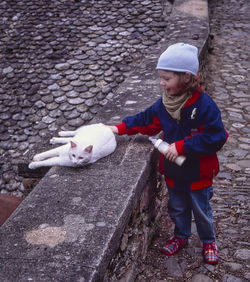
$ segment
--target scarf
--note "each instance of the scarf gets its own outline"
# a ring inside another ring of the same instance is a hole
[[[184,105],[191,96],[192,95],[185,92],[185,93],[178,95],[168,95],[166,91],[164,89],[162,100],[165,107],[167,111],[171,116],[174,119],[178,121],[180,121],[180,112]]]

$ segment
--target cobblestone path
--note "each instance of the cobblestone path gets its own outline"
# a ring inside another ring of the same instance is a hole
[[[143,272],[136,281],[180,281],[207,282],[214,281],[233,282],[250,281],[249,263],[250,259],[249,194],[250,183],[249,179],[250,167],[250,132],[249,113],[250,109],[249,90],[249,62],[250,40],[249,34],[250,26],[249,20],[250,16],[248,2],[243,0],[235,1],[231,0],[219,1],[210,1],[210,20],[211,34],[215,37],[212,41],[213,50],[209,56],[206,91],[211,95],[221,109],[224,123],[230,136],[228,141],[219,155],[221,166],[221,171],[214,184],[214,195],[212,202],[220,259],[219,265],[213,266],[204,264],[202,260],[202,246],[195,232],[195,226],[193,226],[194,233],[191,238],[187,249],[172,257],[166,257],[160,253],[161,246],[172,236],[172,225],[166,211],[161,223],[161,228],[150,249],[146,262],[142,267]]]

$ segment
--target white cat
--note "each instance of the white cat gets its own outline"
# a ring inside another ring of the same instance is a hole
[[[93,163],[102,158],[110,154],[115,150],[117,145],[115,136],[111,129],[103,124],[99,123],[97,124],[89,125],[81,127],[74,131],[63,131],[59,132],[59,137],[53,137],[50,141],[51,144],[66,144],[61,146],[39,154],[34,155],[33,162],[29,163],[29,168],[33,169],[44,166],[71,166],[69,167],[83,166],[87,164]]]

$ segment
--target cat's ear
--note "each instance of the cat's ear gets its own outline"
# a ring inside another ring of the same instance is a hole
[[[93,149],[93,145],[90,145],[83,150],[87,152],[87,153],[91,153]]]
[[[73,148],[77,147],[77,144],[72,141],[70,141],[71,148]]]

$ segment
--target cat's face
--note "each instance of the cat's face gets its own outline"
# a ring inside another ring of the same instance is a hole
[[[74,142],[71,141],[70,143],[69,156],[70,159],[75,166],[82,166],[88,164],[91,158],[92,154],[93,147],[92,145],[86,146],[88,147],[83,148],[79,146]]]

